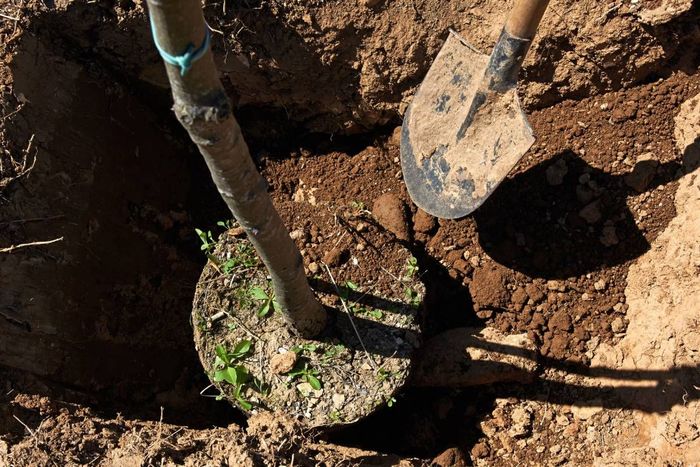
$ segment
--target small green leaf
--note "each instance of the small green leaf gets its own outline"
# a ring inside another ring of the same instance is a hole
[[[227,275],[229,275],[236,266],[237,265],[235,260],[233,259],[229,259],[221,265],[222,272]]]
[[[250,340],[242,340],[236,344],[232,353],[236,358],[240,358],[246,355],[250,350],[252,343]]]
[[[269,313],[270,309],[270,302],[269,300],[264,303],[264,304],[259,310],[257,314],[258,314],[259,317],[263,317],[267,315]]]
[[[231,362],[228,355],[226,351],[223,346],[219,344],[215,348],[215,350],[216,354],[223,363],[227,365]]]
[[[265,290],[260,287],[254,287],[250,289],[249,293],[252,298],[260,300],[269,300],[269,297]]]
[[[374,309],[368,311],[368,314],[372,317],[376,319],[382,319],[383,315],[382,311]]]
[[[220,382],[224,380],[225,378],[224,371],[226,370],[217,370],[214,375],[214,381],[216,382]]]
[[[238,372],[236,368],[230,367],[225,368],[227,369],[221,370],[223,379],[224,380],[229,383],[235,386],[237,384],[238,380]]]
[[[252,405],[250,402],[241,397],[236,399],[238,403],[242,409],[247,411],[251,410],[253,406]]]
[[[272,302],[272,306],[275,312],[281,313],[282,311],[281,305],[279,305],[279,303],[277,301],[273,300]]]
[[[306,377],[307,382],[311,385],[312,388],[316,390],[320,390],[322,386],[320,381],[314,376],[310,374],[307,374]]]
[[[346,287],[354,291],[356,291],[359,289],[358,285],[350,281],[346,281],[345,286],[346,284]]]

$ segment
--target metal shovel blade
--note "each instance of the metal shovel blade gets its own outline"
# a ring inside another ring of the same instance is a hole
[[[477,209],[495,189],[534,142],[533,132],[521,108],[514,84],[509,90],[493,91],[483,80],[490,57],[479,52],[451,30],[448,38],[433,63],[404,117],[401,139],[401,160],[404,179],[411,197],[420,208],[439,218],[460,218]]]

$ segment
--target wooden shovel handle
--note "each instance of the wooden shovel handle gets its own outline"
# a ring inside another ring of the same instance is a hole
[[[515,0],[515,4],[509,15],[505,28],[508,33],[514,36],[524,39],[531,39],[534,37],[541,19],[550,0]]]

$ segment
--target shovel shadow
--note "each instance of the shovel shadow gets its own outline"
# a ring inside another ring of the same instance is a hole
[[[629,174],[612,175],[592,166],[571,152],[565,152],[556,156],[506,180],[502,184],[475,214],[479,242],[486,253],[498,263],[533,277],[556,279],[578,276],[607,267],[619,265],[639,257],[650,249],[649,234],[641,230],[628,206],[627,200],[630,196],[652,191],[660,185],[674,181],[684,174],[683,165],[675,161],[659,164],[654,161],[640,161]],[[547,183],[546,171],[554,164],[565,164],[567,171],[562,183],[554,186]],[[692,169],[696,164],[686,159],[685,169]]]

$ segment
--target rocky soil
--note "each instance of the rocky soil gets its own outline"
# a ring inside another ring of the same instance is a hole
[[[410,250],[426,288],[424,338],[455,328],[479,330],[465,355],[478,363],[487,386],[457,389],[424,387],[404,389],[392,406],[355,425],[327,433],[304,431],[296,421],[264,413],[247,420],[227,405],[199,394],[209,384],[198,362],[189,321],[195,285],[205,260],[193,228],[222,232],[215,224],[227,218],[200,160],[172,118],[161,64],[152,48],[142,1],[42,2],[1,1],[0,250],[0,465],[693,465],[700,464],[698,282],[700,275],[699,94],[697,1],[671,0],[622,2],[553,1],[522,73],[520,91],[538,140],[488,202],[472,216],[454,222],[434,219],[411,204],[401,178],[396,125],[450,27],[486,53],[498,34],[508,1],[364,0],[357,3],[275,1],[207,2],[205,7],[224,80],[274,200],[302,251],[309,276],[317,275],[325,262],[348,268],[371,247],[341,222],[348,211],[362,212],[382,234]],[[488,379],[502,367],[490,362],[500,350],[529,373],[516,372],[510,384]],[[478,336],[497,336],[513,346],[480,348]],[[308,219],[322,209],[322,224]]]

